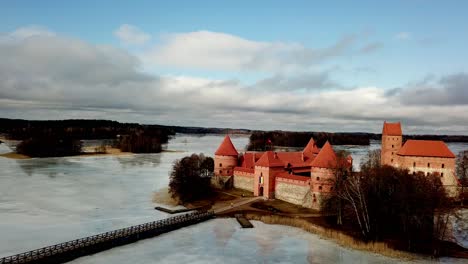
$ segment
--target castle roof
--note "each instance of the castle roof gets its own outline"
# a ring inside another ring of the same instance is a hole
[[[311,157],[315,154],[318,154],[320,150],[317,146],[313,138],[312,137],[306,146],[303,151],[304,155],[308,156],[306,157]]]
[[[270,167],[282,167],[285,165],[284,164],[279,158],[277,154],[278,153],[274,153],[271,151],[266,151],[262,156],[255,164],[255,166]]]
[[[455,156],[451,150],[447,146],[443,141],[423,140],[407,140],[403,146],[397,153],[397,155],[404,156],[411,156],[432,157],[455,158]]]
[[[249,168],[254,168],[255,164],[260,158],[264,153],[265,152],[246,152],[241,156],[240,161],[240,167]]]
[[[398,136],[402,136],[401,122],[393,123],[387,123],[385,120],[382,132],[383,135]]]
[[[330,143],[327,141],[318,154],[312,162],[311,165],[312,167],[327,168],[331,168],[335,166],[336,164],[337,157]]]
[[[238,153],[233,144],[229,136],[227,134],[215,153],[215,155],[232,156],[238,156]]]

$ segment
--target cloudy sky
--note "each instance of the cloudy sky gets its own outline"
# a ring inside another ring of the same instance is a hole
[[[155,124],[266,129],[329,131],[359,131],[380,132],[383,120],[402,121],[406,133],[435,133],[468,134],[468,2],[416,0],[405,1],[291,1],[237,1],[97,1],[0,1],[0,117],[34,119],[91,118]]]

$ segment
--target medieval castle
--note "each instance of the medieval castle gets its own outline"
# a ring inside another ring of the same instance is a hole
[[[309,208],[320,209],[323,196],[333,191],[334,170],[338,161],[337,156],[330,143],[326,142],[322,148],[318,148],[312,138],[302,151],[294,152],[276,152],[272,151],[260,152],[246,152],[240,155],[232,143],[230,137],[226,136],[215,153],[215,180],[222,182],[232,181],[233,187],[251,191],[256,196],[262,196],[268,199],[274,198]],[[402,147],[402,132],[400,123],[385,123],[383,127],[381,159],[382,164],[405,168],[412,173],[422,172],[426,174],[433,173],[440,175],[443,184],[449,189],[458,185],[457,179],[454,172],[455,166],[455,156],[442,141],[408,140]],[[345,160],[345,166],[352,166],[352,157],[348,156]]]

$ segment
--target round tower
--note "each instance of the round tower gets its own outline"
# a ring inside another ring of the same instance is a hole
[[[238,166],[238,153],[233,144],[229,136],[227,134],[223,141],[215,153],[214,163],[214,176],[233,176],[234,167]]]

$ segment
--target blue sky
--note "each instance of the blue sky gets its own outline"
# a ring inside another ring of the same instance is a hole
[[[467,121],[453,109],[464,110],[468,103],[465,81],[468,70],[468,19],[466,15],[468,4],[464,1],[410,1],[142,1],[5,1],[0,4],[0,33],[5,37],[4,45],[17,45],[14,55],[28,61],[32,51],[41,53],[39,64],[47,64],[59,55],[34,49],[25,53],[24,45],[37,40],[44,46],[50,41],[60,51],[65,41],[69,47],[76,43],[84,44],[82,52],[93,50],[93,59],[102,61],[87,61],[86,65],[121,63],[127,65],[128,60],[136,60],[137,67],[131,63],[128,69],[116,69],[114,79],[124,79],[132,74],[149,76],[152,82],[145,91],[154,96],[153,101],[163,98],[172,102],[173,113],[197,112],[199,106],[216,108],[215,115],[225,120],[227,116],[233,121],[229,122],[193,115],[187,118],[151,107],[143,107],[143,98],[127,104],[117,97],[116,107],[106,101],[86,104],[75,98],[97,98],[91,93],[102,88],[103,92],[114,82],[106,79],[107,88],[103,88],[103,80],[92,84],[96,90],[78,93],[84,82],[63,76],[57,77],[53,67],[38,74],[27,65],[13,73],[31,74],[32,80],[59,79],[71,86],[76,85],[72,92],[52,85],[44,85],[44,90],[57,92],[51,95],[52,100],[16,95],[18,82],[0,78],[0,99],[8,100],[9,107],[0,108],[0,116],[27,118],[36,106],[44,114],[29,118],[42,118],[58,112],[57,119],[79,116],[94,118],[103,117],[125,121],[136,119],[141,122],[220,126],[243,126],[248,128],[281,129],[275,122],[296,120],[283,129],[304,130],[312,129],[335,130],[378,130],[381,124],[376,120],[391,119],[407,122],[410,132],[430,132],[440,124],[445,125],[441,132],[454,133],[468,133],[468,127],[459,123]],[[340,100],[328,103],[350,107],[352,114],[338,114],[324,106],[309,104],[315,98],[326,98],[351,94],[368,100],[344,102]],[[83,60],[64,51],[62,55],[64,64],[81,71]],[[107,50],[103,55],[101,46],[111,47],[113,52],[130,56],[126,61],[114,61]],[[218,100],[241,100],[237,106],[233,103],[222,111],[212,102]],[[375,114],[363,113],[368,107],[401,109],[394,113],[391,109]],[[127,79],[119,89],[120,93],[133,90]],[[305,123],[299,121],[312,113],[318,113]],[[249,96],[263,99],[243,104]],[[436,117],[426,118],[423,111],[428,109]],[[76,96],[69,101],[59,95]],[[33,96],[42,92],[28,89]],[[298,99],[310,96],[306,103]],[[240,121],[250,115],[251,120]],[[73,109],[67,107],[72,101]],[[413,99],[422,94],[420,100]],[[186,101],[179,101],[182,96]]]

